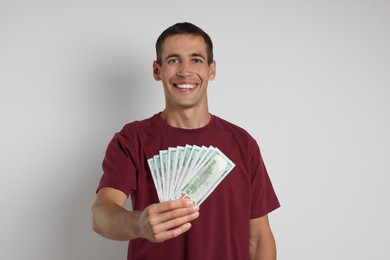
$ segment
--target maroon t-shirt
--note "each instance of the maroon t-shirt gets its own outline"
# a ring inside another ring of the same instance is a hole
[[[119,190],[131,197],[133,210],[141,210],[153,203],[158,203],[158,197],[148,165],[147,160],[155,155],[160,151],[173,147],[189,145],[206,146],[215,146],[237,165],[233,169],[202,204],[200,208],[200,217],[192,222],[192,226],[189,231],[173,239],[160,243],[153,243],[143,239],[135,239],[129,242],[128,259],[136,260],[140,259],[201,260],[216,259],[233,260],[249,258],[249,229],[250,219],[262,217],[280,206],[266,170],[256,141],[244,130],[214,115],[208,125],[198,129],[186,129],[174,128],[161,119],[159,113],[148,119],[127,124],[109,143],[103,163],[103,174],[98,189],[105,187],[111,187]]]

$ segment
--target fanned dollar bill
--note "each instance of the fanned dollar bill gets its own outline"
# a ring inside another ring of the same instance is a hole
[[[194,201],[199,205],[207,198],[218,185],[231,171],[236,166],[230,159],[217,148],[210,146],[210,147],[191,145],[187,145],[184,147],[180,146],[176,147],[171,147],[166,150],[162,150],[156,155],[147,160],[157,192],[160,201],[173,200],[183,198],[189,198]]]

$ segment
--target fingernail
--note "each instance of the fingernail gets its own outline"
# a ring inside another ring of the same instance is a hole
[[[190,223],[186,223],[185,225],[184,223],[184,229],[187,230],[191,228],[191,224]]]

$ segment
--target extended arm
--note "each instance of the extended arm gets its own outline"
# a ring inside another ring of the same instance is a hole
[[[267,214],[265,216],[258,218],[250,220],[250,237],[249,248],[250,260],[276,260],[276,247],[274,237],[270,227]]]
[[[93,228],[97,233],[114,240],[129,240],[141,237],[154,242],[161,242],[175,237],[187,231],[191,226],[190,222],[199,216],[199,207],[189,200],[178,200],[149,205],[144,211],[128,211],[123,207],[127,199],[126,195],[121,191],[111,188],[104,188],[98,191],[96,200],[92,207],[93,219]]]

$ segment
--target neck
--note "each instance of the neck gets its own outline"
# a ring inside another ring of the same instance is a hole
[[[182,109],[178,111],[172,110],[166,108],[161,114],[161,118],[165,121],[170,125],[177,128],[188,129],[195,129],[203,127],[207,125],[211,121],[211,116],[207,108],[203,111],[196,110],[192,109]]]

